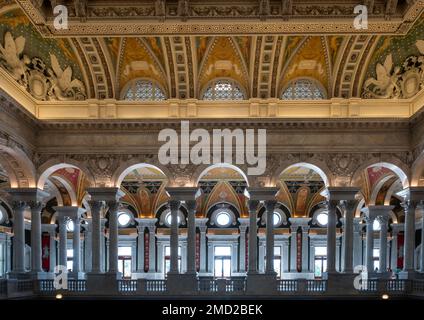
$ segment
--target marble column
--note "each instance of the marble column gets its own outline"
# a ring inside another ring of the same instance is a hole
[[[302,229],[302,272],[308,272],[310,271],[309,266],[309,225],[304,225],[300,228]]]
[[[14,232],[13,241],[13,264],[12,273],[14,274],[25,273],[25,231],[24,214],[27,207],[26,203],[23,201],[12,201],[13,215],[13,234]]]
[[[391,252],[391,260],[390,265],[391,269],[395,272],[397,270],[398,256],[398,236],[399,232],[403,230],[404,224],[394,223],[392,224],[391,225],[392,231],[391,244],[390,248]]]
[[[249,257],[248,274],[258,274],[257,259],[258,250],[257,245],[257,211],[259,204],[259,200],[248,200],[249,220],[249,242],[248,246],[249,252]]]
[[[373,256],[374,242],[374,234],[373,225],[375,218],[376,217],[371,216],[367,216],[365,217],[366,225],[366,264],[367,272],[371,274],[374,270]]]
[[[108,256],[109,248],[109,241],[105,234],[107,219],[105,218],[101,218],[100,221],[100,267],[101,273],[103,273],[107,271],[107,267],[109,263],[109,254]]]
[[[139,223],[137,227],[138,234],[137,241],[137,273],[144,273],[145,271],[144,261],[145,261],[144,257],[145,253],[144,251],[145,241],[144,242],[145,236],[145,225],[143,225]]]
[[[410,279],[414,278],[416,274],[414,263],[415,249],[415,233],[416,229],[415,224],[416,211],[417,207],[421,207],[424,200],[424,187],[410,187],[396,193],[404,199],[403,205],[405,212],[405,222],[404,229],[405,227],[404,238],[404,266],[403,270],[401,274],[401,278],[405,278]]]
[[[67,269],[67,231],[66,226],[67,218],[64,213],[60,212],[57,207],[56,210],[58,213],[59,235],[59,265]]]
[[[379,262],[379,273],[386,273],[387,271],[387,254],[388,224],[388,215],[384,216],[378,216],[378,220],[380,224],[381,229],[380,230],[380,236],[379,234],[380,241]]]
[[[404,249],[404,267],[403,272],[415,272],[414,266],[415,244],[415,213],[416,207],[418,203],[415,201],[408,200],[403,203],[403,205],[405,212],[405,226]]]
[[[273,216],[276,203],[276,200],[265,200],[266,228],[266,268],[265,273],[270,274],[275,274],[274,265],[274,231]]]
[[[74,228],[73,233],[73,267],[72,271],[74,278],[80,279],[81,267],[81,240],[80,236],[81,230],[80,209],[77,215],[77,216],[73,217]]]
[[[178,215],[181,202],[177,200],[170,200],[171,220],[171,224],[170,247],[170,273],[175,273],[173,274],[179,273],[178,266],[178,238],[179,237],[178,232],[179,227],[178,224]]]
[[[186,274],[196,274],[196,226],[195,222],[196,206],[196,200],[190,200],[185,202],[188,210],[187,225],[187,269]]]
[[[196,224],[199,229],[200,233],[200,268],[199,273],[206,273],[207,271],[207,263],[206,265],[207,260],[206,239],[207,227],[206,223],[207,225],[208,218],[203,218],[199,219],[196,219]]]
[[[92,219],[90,218],[86,218],[86,224],[83,225],[84,229],[84,271],[87,272],[91,272],[92,268]]]
[[[327,273],[336,273],[336,227],[337,221],[336,208],[338,201],[331,200],[331,197],[328,203],[328,212],[327,235]]]
[[[355,270],[355,267],[363,265],[362,260],[362,230],[363,226],[362,222],[362,218],[354,218],[353,225],[353,267]]]
[[[119,240],[118,219],[118,215],[119,201],[115,200],[107,202],[109,217],[108,221],[109,223],[109,267],[108,272],[118,274],[118,252]]]
[[[151,223],[147,225],[149,234],[149,273],[155,273],[156,271],[156,226],[155,226],[157,219],[153,219]]]
[[[41,238],[42,234],[41,229],[41,211],[43,207],[43,203],[39,201],[31,201],[28,203],[31,211],[31,256],[32,264],[31,262],[32,273],[37,274],[43,271],[42,268],[42,251]]]
[[[246,272],[246,232],[248,227],[249,221],[249,219],[244,218],[240,218],[238,219],[240,224],[239,226],[240,234],[239,242],[240,240],[239,249],[239,272],[243,273]]]
[[[344,220],[343,241],[344,239],[343,246],[343,269],[342,267],[344,273],[353,273],[354,240],[354,216],[356,204],[356,200],[345,200],[343,202],[345,214]]]
[[[296,224],[291,224],[290,229],[291,233],[290,242],[290,272],[297,272],[297,231],[300,225]],[[289,221],[293,221],[290,219],[296,219],[294,218],[289,218]]]
[[[101,264],[101,239],[102,235],[101,226],[101,212],[104,205],[102,201],[94,200],[90,200],[89,204],[91,208],[92,221],[91,226],[91,257],[92,255],[91,272],[94,273],[102,273]]]

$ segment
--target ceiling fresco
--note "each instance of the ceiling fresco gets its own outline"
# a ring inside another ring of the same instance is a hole
[[[217,78],[230,78],[238,82],[249,98],[280,98],[284,87],[292,80],[305,77],[317,81],[326,92],[328,98],[336,97],[347,98],[353,97],[372,98],[411,98],[421,90],[424,76],[419,41],[424,39],[424,16],[419,17],[406,35],[360,35],[344,34],[314,35],[291,34],[271,35],[191,35],[129,36],[115,37],[111,36],[44,38],[14,1],[1,1],[0,6],[0,45],[6,46],[6,36],[11,33],[8,42],[17,48],[9,52],[13,59],[7,58],[0,52],[0,65],[10,74],[37,100],[51,100],[120,99],[123,90],[130,81],[139,78],[147,78],[157,83],[168,98],[190,98],[201,99],[201,94],[209,82]],[[408,69],[402,67],[409,56],[416,56],[420,62]],[[386,75],[377,72],[385,67],[390,52],[392,64]],[[24,71],[11,67],[14,60]],[[394,87],[387,83],[387,78],[397,83]],[[23,51],[17,50],[23,42]],[[406,72],[410,77],[405,81]]]

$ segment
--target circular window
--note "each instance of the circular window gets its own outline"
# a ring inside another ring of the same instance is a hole
[[[66,230],[69,232],[73,232],[74,230],[74,222],[70,219],[68,219],[66,223]]]
[[[373,225],[373,231],[380,231],[381,227],[380,222],[378,220],[374,220]]]
[[[273,224],[274,226],[278,226],[281,222],[281,216],[278,212],[274,212],[273,215]]]
[[[165,219],[167,224],[167,225],[171,226],[172,220],[172,218],[171,213],[168,213]],[[179,214],[177,217],[177,221],[178,225],[180,225],[181,219]]]
[[[123,212],[118,215],[118,223],[120,227],[124,227],[128,226],[131,220],[131,217],[128,213],[124,212]]]
[[[317,215],[316,219],[319,225],[324,226],[326,226],[328,222],[328,214],[324,213],[321,213]]]
[[[223,227],[227,226],[231,224],[231,217],[229,213],[225,212],[219,212],[216,216],[216,224],[221,227]]]

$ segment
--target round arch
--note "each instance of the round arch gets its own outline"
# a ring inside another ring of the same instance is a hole
[[[409,185],[409,181],[408,176],[409,170],[404,164],[399,161],[390,161],[392,162],[380,161],[382,162],[369,161],[360,166],[355,172],[352,177],[351,186],[358,185],[361,177],[361,173],[366,169],[378,166],[386,168],[394,172],[400,180],[402,184],[403,188],[407,188]]]
[[[227,163],[218,163],[206,167],[206,168],[202,167],[198,167],[200,168],[195,172],[194,178],[195,176],[195,186],[197,186],[202,178],[204,176],[211,170],[217,168],[226,168],[231,169],[239,173],[243,178],[247,184],[248,187],[250,185],[249,180],[247,176],[242,169],[238,167],[235,165]]]
[[[112,186],[119,187],[126,176],[132,171],[136,169],[143,168],[149,168],[154,169],[159,171],[169,180],[171,176],[170,172],[165,168],[161,166],[153,165],[155,164],[142,163],[134,160],[134,161],[124,163],[116,170],[112,177],[111,184]]]
[[[423,184],[424,182],[420,184],[420,179],[423,175],[424,171],[424,150],[417,158],[413,163],[411,169],[411,186],[419,186]]]
[[[319,165],[308,162],[295,162],[297,163],[290,164],[279,168],[274,176],[275,181],[272,182],[274,186],[281,175],[281,174],[290,169],[294,167],[305,167],[314,171],[320,176],[324,183],[326,187],[331,186],[331,174],[327,168],[322,165]],[[321,168],[326,168],[324,169]]]
[[[40,166],[38,171],[39,173],[37,185],[38,189],[43,189],[46,181],[52,173],[60,169],[67,168],[74,168],[79,170],[83,172],[91,187],[95,187],[95,181],[94,177],[89,170],[85,166],[78,162],[73,160],[68,160],[65,162],[61,162],[55,159],[53,159],[44,163]]]
[[[0,163],[5,171],[9,179],[10,186],[11,188],[26,187],[36,187],[36,172],[35,167],[33,163],[29,158],[25,152],[17,148],[13,148],[2,144],[3,140],[0,138],[0,150],[3,154],[0,157]]]

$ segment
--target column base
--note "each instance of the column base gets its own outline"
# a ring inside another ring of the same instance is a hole
[[[182,274],[171,272],[167,273],[167,289],[170,294],[181,295],[189,295],[196,294],[198,285],[197,278],[197,274]]]
[[[277,281],[276,274],[268,274],[248,273],[246,280],[246,292],[252,294],[260,294],[271,295],[277,293]]]
[[[420,278],[420,274],[414,270],[410,270],[406,271],[402,270],[404,271],[399,272],[399,279],[403,279],[407,280],[408,279],[415,279]]]
[[[327,292],[332,295],[342,296],[356,294],[360,288],[355,288],[356,283],[355,279],[360,276],[359,274],[349,273],[336,273],[332,272],[332,273],[327,274]]]
[[[83,272],[70,272],[69,274],[69,278],[77,280],[84,280],[86,278],[86,274]]]
[[[118,284],[117,277],[116,273],[87,273],[87,291],[95,295],[114,295],[118,293]]]

